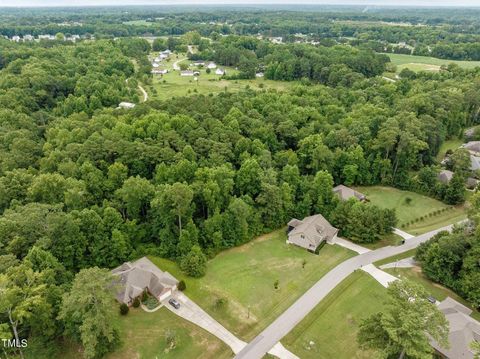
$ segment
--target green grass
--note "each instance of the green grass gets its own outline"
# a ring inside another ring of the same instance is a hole
[[[437,161],[440,162],[444,159],[446,154],[447,150],[454,150],[460,147],[464,142],[462,139],[451,139],[442,143],[437,156]]]
[[[398,221],[397,226],[403,230],[413,235],[421,234],[457,222],[466,218],[465,210],[463,206],[452,207],[432,198],[416,193],[408,191],[402,191],[391,187],[373,186],[371,187],[357,187],[356,189],[365,194],[372,203],[380,207],[385,208],[395,209]],[[403,227],[405,224],[423,216],[427,218],[412,224]],[[437,215],[428,217],[428,214],[445,208],[445,211]],[[410,205],[406,201],[407,197],[411,199]]]
[[[221,79],[221,76],[215,74],[213,69],[208,75],[203,68],[197,82],[191,77],[184,77],[180,76],[178,71],[173,71],[160,77],[155,74],[152,86],[156,90],[156,94],[149,91],[150,98],[156,98],[162,100],[166,100],[174,96],[178,97],[196,94],[202,94],[207,95],[211,93],[213,94],[225,91],[236,92],[244,89],[248,86],[254,90],[267,89],[275,89],[279,91],[283,91],[293,86],[296,82],[283,82],[263,79],[259,78],[248,80],[229,80]],[[229,73],[227,68],[227,74]]]
[[[395,246],[400,245],[403,239],[403,238],[393,233],[391,233],[382,237],[379,241],[372,243],[357,243],[362,246],[370,249],[373,250],[383,247],[388,246]]]
[[[198,279],[185,277],[179,270],[175,263],[161,258],[151,257],[149,258],[162,269],[167,270],[179,279],[185,279],[187,288],[185,293],[211,315],[237,336],[245,340],[250,340],[283,312],[300,296],[333,267],[356,254],[339,246],[325,245],[317,256],[300,248],[285,244],[286,235],[283,229],[260,237],[242,246],[222,252],[209,262],[206,275]],[[215,301],[220,298],[227,298],[228,304],[220,309],[215,309]],[[275,280],[279,280],[279,289],[274,289]],[[302,263],[305,259],[306,265],[302,269]]]
[[[416,248],[410,250],[391,257],[386,258],[373,263],[378,267],[381,266],[381,265],[390,263],[395,262],[398,260],[399,260],[415,256],[416,252]]]
[[[444,300],[448,296],[454,299],[469,307],[471,307],[469,303],[451,290],[443,286],[428,279],[422,272],[421,267],[414,267],[412,268],[393,268],[385,269],[385,271],[401,279],[408,279],[419,284],[425,288],[430,294],[440,301]],[[472,309],[474,310],[471,316],[480,321],[480,313],[473,308]]]
[[[447,65],[453,63],[463,68],[470,69],[480,66],[480,61],[461,61],[440,59],[431,57],[410,55],[402,54],[391,54],[387,54],[390,58],[393,64],[397,65],[397,73],[399,73],[402,69],[407,68],[415,72],[420,71],[439,71],[441,65]]]
[[[374,353],[361,350],[357,344],[356,337],[360,321],[368,316],[381,310],[384,302],[386,291],[380,284],[369,275],[361,271],[356,271],[343,281],[317,305],[311,313],[303,320],[282,340],[282,344],[302,359],[328,359],[333,358],[340,359],[363,358],[374,358]],[[315,342],[311,346],[310,342]]]
[[[115,351],[104,358],[109,359],[128,359],[133,358],[144,359],[160,358],[164,359],[189,358],[218,358],[225,359],[234,356],[229,347],[217,338],[199,327],[177,316],[164,307],[154,312],[148,313],[139,308],[131,308],[126,316],[117,316],[115,322],[120,330],[121,346]],[[82,352],[77,344],[65,343],[63,350],[58,354],[57,358],[68,359],[84,359]],[[167,348],[166,335],[168,330],[175,333],[177,343],[176,348],[170,350]]]

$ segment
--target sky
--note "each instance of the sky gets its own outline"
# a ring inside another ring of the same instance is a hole
[[[408,6],[480,6],[480,0],[0,0],[0,6],[57,6],[101,6],[110,5],[114,6],[129,5],[186,5],[191,4],[200,5],[207,4],[211,5],[238,4],[246,4],[250,5],[257,4],[321,4],[344,5],[359,5]]]

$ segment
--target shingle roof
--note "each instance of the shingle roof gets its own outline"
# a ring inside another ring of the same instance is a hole
[[[295,227],[288,233],[288,242],[310,250],[314,250],[319,246],[322,241],[329,241],[333,239],[339,230],[334,227],[321,215],[317,214],[312,216],[306,217],[302,220],[293,219],[287,224],[291,227]]]
[[[470,347],[471,342],[475,340],[480,341],[480,323],[468,315],[470,315],[472,310],[449,297],[440,303],[438,307],[444,314],[449,324],[449,337],[450,349],[445,349],[432,339],[431,345],[438,351],[448,358],[453,359],[462,358],[469,359],[473,359],[474,355],[473,351]]]
[[[365,199],[365,195],[349,187],[343,185],[339,185],[335,187],[334,186],[333,191],[334,193],[338,194],[341,200],[347,200],[353,197],[357,198],[357,199],[361,200]]]
[[[449,183],[452,178],[454,173],[452,171],[446,170],[441,170],[437,176],[438,180],[445,184]]]
[[[472,152],[476,153],[480,153],[480,141],[471,141],[466,143],[461,146],[462,147]]]
[[[112,274],[117,277],[116,282],[119,286],[119,289],[116,296],[117,300],[127,304],[133,299],[141,294],[147,288],[151,294],[157,297],[167,290],[175,286],[179,282],[170,273],[162,271],[156,266],[146,257],[143,257],[133,263],[127,262],[116,268],[111,271]]]

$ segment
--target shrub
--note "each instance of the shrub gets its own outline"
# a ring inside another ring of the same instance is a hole
[[[127,306],[125,303],[122,303],[120,306],[120,314],[123,315],[124,315],[128,314],[129,310],[128,304]]]
[[[279,287],[279,280],[277,280],[279,279],[275,280],[274,285],[274,289],[276,289],[276,291]]]
[[[132,304],[134,308],[138,308],[140,305],[140,301],[138,297],[136,297],[133,302],[133,304]]]
[[[146,290],[142,293],[142,296],[141,301],[144,302],[148,299],[148,294]]]
[[[180,280],[178,285],[177,288],[180,291],[184,291],[186,288],[186,284],[184,280]]]
[[[225,298],[220,297],[222,298],[216,298],[214,305],[215,310],[219,310],[223,308],[228,304],[228,300]]]

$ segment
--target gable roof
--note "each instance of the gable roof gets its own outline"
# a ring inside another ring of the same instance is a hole
[[[480,169],[480,157],[478,157],[472,154],[471,156],[470,154],[471,165],[470,169],[473,171]]]
[[[473,359],[474,355],[473,351],[470,347],[470,343],[475,340],[480,341],[480,323],[468,315],[470,315],[472,310],[451,298],[448,297],[438,305],[439,310],[444,314],[449,324],[449,335],[450,349],[445,349],[432,339],[431,343],[434,348],[448,358],[455,359],[460,358]]]
[[[470,141],[460,146],[472,152],[476,153],[480,153],[480,141]]]
[[[314,250],[319,246],[322,241],[329,241],[333,239],[338,232],[338,228],[333,227],[322,215],[318,214],[313,216],[305,217],[303,220],[293,219],[288,223],[289,227],[294,227],[288,234],[288,242],[310,250]]]
[[[339,195],[340,199],[345,201],[353,197],[354,197],[360,200],[364,200],[366,197],[365,195],[349,187],[343,185],[339,185],[333,188],[333,192]]]
[[[446,170],[441,170],[438,175],[437,177],[439,181],[445,184],[449,183],[452,178],[454,173],[452,171]]]
[[[161,295],[162,293],[178,284],[178,281],[170,273],[162,271],[146,257],[143,257],[134,262],[127,262],[112,270],[111,273],[116,277],[115,284],[119,285],[119,289],[116,296],[117,300],[127,304],[133,299],[141,294],[146,288],[153,295],[157,297]]]

